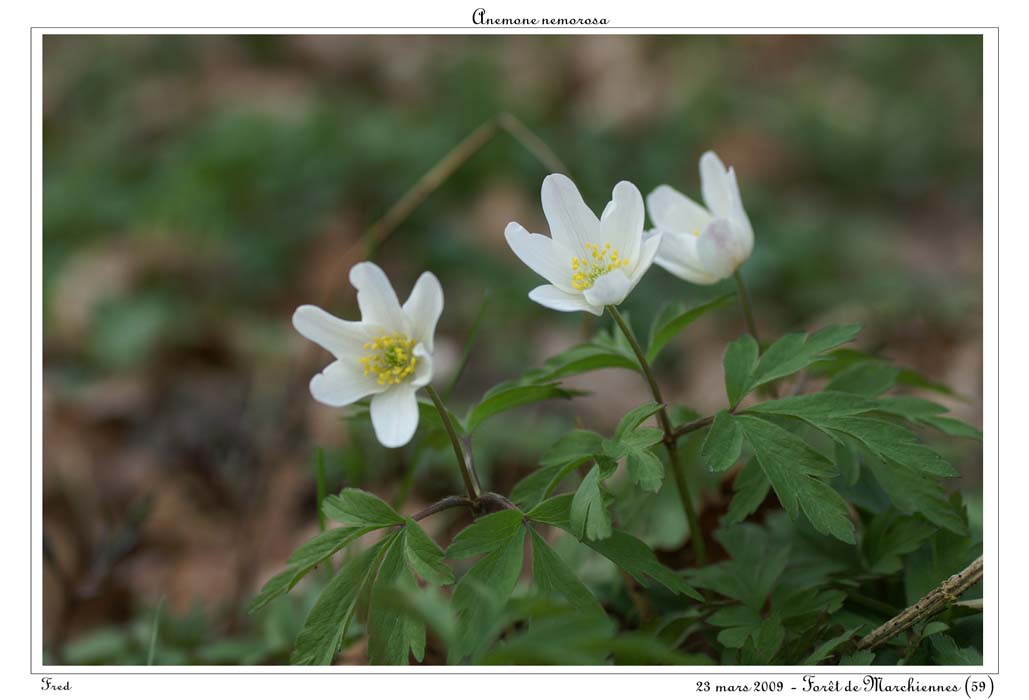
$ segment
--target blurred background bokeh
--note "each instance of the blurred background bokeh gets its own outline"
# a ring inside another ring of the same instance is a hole
[[[859,343],[954,389],[958,396],[940,398],[959,418],[981,426],[982,338],[982,41],[976,36],[583,36],[46,36],[44,43],[44,647],[50,663],[144,663],[157,602],[162,601],[158,663],[284,663],[308,600],[301,591],[249,619],[246,602],[298,543],[315,533],[314,449],[323,446],[330,491],[348,485],[371,489],[408,512],[460,488],[445,451],[421,444],[390,452],[377,446],[367,427],[311,400],[306,383],[330,358],[296,334],[289,320],[296,305],[314,302],[345,318],[357,316],[347,268],[363,256],[363,233],[464,138],[498,114],[512,114],[555,152],[598,212],[618,180],[629,179],[647,193],[662,182],[699,196],[697,159],[710,148],[735,167],[756,235],[755,253],[744,269],[764,336],[841,321],[865,324]],[[450,399],[458,413],[493,385],[576,343],[585,332],[583,315],[549,312],[525,298],[538,279],[507,250],[502,231],[511,219],[545,233],[538,188],[548,169],[520,140],[501,128],[490,136],[373,251],[404,298],[420,271],[431,268],[443,282],[447,303],[438,331],[438,386],[447,386],[479,317],[471,358]],[[603,430],[648,396],[638,376],[610,369],[569,382],[593,396],[521,409],[484,426],[475,446],[486,483],[503,493],[530,470],[542,450],[574,423]],[[720,356],[725,343],[743,331],[738,309],[729,306],[702,319],[678,339],[658,369],[671,400],[703,413],[724,406]],[[654,267],[625,305],[641,330],[665,300],[700,302],[732,288],[689,286]],[[951,440],[940,447],[964,473],[958,487],[975,494],[983,462],[978,443]],[[674,550],[684,535],[674,507],[652,510],[648,542]],[[716,482],[705,497],[715,512],[722,497]],[[458,514],[439,527],[461,526]]]

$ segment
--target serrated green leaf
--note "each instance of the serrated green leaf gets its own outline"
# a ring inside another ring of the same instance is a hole
[[[417,522],[408,518],[405,525],[404,552],[408,565],[426,582],[438,585],[447,585],[453,583],[454,579],[452,572],[444,562],[444,552],[434,540],[427,535]]]
[[[877,410],[881,405],[879,401],[843,392],[827,390],[820,392],[767,401],[746,408],[747,413],[757,413],[790,416],[806,420],[821,419],[832,417],[849,416]]]
[[[603,610],[588,588],[583,585],[563,560],[543,539],[540,535],[530,528],[533,552],[532,556],[533,580],[542,592],[546,594],[554,593],[564,597],[575,607],[586,612],[595,612],[603,614]]]
[[[725,522],[730,525],[739,523],[756,510],[766,498],[771,485],[755,459],[751,459],[736,476],[733,483],[734,495],[725,516]]]
[[[907,514],[918,513],[937,525],[960,535],[967,534],[968,530],[964,514],[949,501],[939,483],[934,479],[907,466],[897,463],[887,464],[872,458],[865,463],[877,481],[898,509]]]
[[[454,559],[460,559],[491,552],[504,545],[509,538],[522,527],[523,515],[519,510],[506,509],[481,517],[456,535],[447,550],[446,557]]]
[[[569,531],[571,530],[570,515],[573,494],[562,494],[548,499],[540,503],[526,514],[526,518],[536,522],[554,526]]]
[[[277,574],[267,581],[259,593],[251,602],[248,608],[248,613],[252,615],[259,611],[274,599],[290,590],[302,576],[298,576],[298,569],[291,568]]]
[[[900,370],[890,362],[879,360],[870,360],[853,364],[832,378],[825,390],[845,392],[870,397],[876,396],[884,392],[895,384]]]
[[[761,356],[748,383],[748,392],[764,384],[789,375],[802,369],[816,360],[818,356],[835,347],[853,340],[861,329],[860,323],[843,326],[829,326],[809,335],[805,333],[795,333],[784,336],[771,345]]]
[[[745,334],[728,345],[723,358],[725,384],[728,401],[731,408],[736,407],[749,390],[750,378],[756,367],[758,359],[759,349],[757,341],[749,334]]]
[[[532,403],[552,399],[570,399],[577,393],[563,389],[556,383],[549,384],[509,386],[494,392],[488,392],[480,402],[470,412],[465,423],[468,433],[472,432],[484,421],[488,418],[511,409]]]
[[[795,520],[801,510],[815,529],[824,534],[830,534],[849,544],[855,543],[854,526],[850,519],[846,503],[833,489],[816,477],[832,476],[831,465],[825,457],[808,446],[804,441],[780,427],[763,419],[752,416],[738,416],[737,420],[753,450],[757,460],[788,514]]]
[[[347,488],[338,495],[330,495],[323,502],[323,511],[328,518],[345,525],[360,527],[383,528],[395,525],[403,524],[404,520],[392,507],[373,494],[359,489]]]
[[[623,416],[617,425],[614,437],[616,441],[621,441],[625,435],[635,430],[646,420],[663,408],[663,405],[655,402],[649,402],[633,409]]]
[[[582,541],[603,539],[609,537],[611,533],[611,520],[600,487],[600,466],[594,465],[580,484],[572,500],[569,516],[573,534]]]
[[[574,430],[567,433],[544,454],[540,461],[542,466],[564,465],[573,462],[590,459],[595,455],[602,453],[603,436],[591,431],[583,430]]]
[[[862,539],[862,549],[871,570],[879,573],[888,574],[900,571],[904,565],[900,557],[913,551],[936,531],[936,527],[926,519],[918,515],[905,515],[895,510],[891,509],[874,516],[867,524]]]
[[[817,426],[850,436],[859,442],[879,458],[896,462],[925,473],[940,476],[957,476],[958,472],[941,456],[919,442],[915,434],[901,426],[878,419],[861,416],[827,418],[815,421]]]
[[[542,467],[532,472],[519,481],[511,491],[510,499],[518,506],[523,509],[529,509],[541,502],[552,489],[554,482],[565,475],[564,465],[556,464],[546,467]]]
[[[653,361],[664,347],[679,333],[689,325],[708,312],[726,305],[736,297],[734,292],[723,295],[712,300],[688,309],[681,303],[672,304],[663,308],[655,318],[650,330],[647,351],[647,361]]]
[[[686,581],[683,577],[660,563],[650,548],[640,540],[632,535],[620,530],[612,530],[611,536],[603,540],[583,541],[591,548],[611,561],[645,587],[650,588],[653,582],[657,582],[673,593],[683,594],[698,600],[703,598]]]
[[[858,628],[849,628],[840,634],[820,644],[805,660],[801,662],[801,665],[817,665],[823,661],[839,646],[853,637]]]
[[[663,482],[664,472],[664,466],[661,460],[650,450],[646,448],[633,448],[626,454],[626,464],[627,472],[632,482],[638,485],[642,490],[654,493],[659,491]]]
[[[931,638],[934,655],[934,661],[940,665],[979,666],[983,665],[983,658],[979,651],[971,647],[959,648],[953,638],[944,634],[938,634]]]
[[[619,368],[640,371],[635,357],[590,341],[548,359],[542,367],[526,374],[526,378],[536,383],[553,381],[562,378],[607,368]]]
[[[866,650],[861,650],[852,654],[846,655],[841,658],[839,664],[841,666],[851,665],[860,666],[867,666],[873,664],[875,657],[874,651]]]
[[[950,436],[965,438],[976,440],[981,442],[983,438],[982,432],[973,426],[953,418],[942,416],[923,417],[919,422],[926,426],[934,428]]]
[[[725,471],[736,463],[742,451],[743,439],[743,432],[731,414],[725,409],[715,414],[714,420],[707,433],[701,449],[701,458],[707,465],[710,471],[717,472]]]
[[[297,637],[295,648],[291,656],[291,663],[299,665],[327,665],[331,663],[339,649],[354,614],[357,602],[363,590],[373,580],[385,548],[392,544],[397,535],[394,534],[380,541],[367,550],[343,565],[321,593],[308,614],[303,628]]]
[[[399,585],[416,586],[413,576],[405,564],[406,539],[410,530],[405,529],[386,550],[376,576],[372,584],[367,624],[369,662],[374,665],[407,665],[409,655],[413,650],[417,658],[424,650],[425,629],[421,623],[404,615],[399,615],[383,601],[384,591]]]

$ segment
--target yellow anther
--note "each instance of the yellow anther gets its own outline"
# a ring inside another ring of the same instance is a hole
[[[583,291],[592,287],[597,278],[616,269],[627,267],[630,261],[621,257],[617,249],[608,242],[601,246],[591,243],[585,243],[585,249],[592,259],[586,258],[573,257],[571,262],[572,274],[571,282],[574,289]]]
[[[365,349],[378,350],[379,352],[361,357],[359,361],[365,376],[371,374],[375,376],[379,385],[396,385],[414,373],[417,363],[417,359],[412,352],[415,342],[403,334],[382,335],[363,345]]]

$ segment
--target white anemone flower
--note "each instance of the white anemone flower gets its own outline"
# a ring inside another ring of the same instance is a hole
[[[383,446],[390,448],[407,445],[416,429],[420,417],[415,392],[431,380],[434,330],[443,308],[443,292],[438,279],[430,272],[424,272],[418,279],[407,301],[402,305],[383,270],[371,262],[361,262],[352,268],[349,275],[350,283],[356,288],[361,317],[359,322],[342,320],[315,306],[302,305],[294,312],[293,323],[298,332],[334,355],[336,360],[310,381],[310,393],[319,402],[336,407],[347,405],[371,395],[370,414],[376,437]]]
[[[529,294],[529,298],[546,307],[560,311],[584,311],[601,316],[605,306],[620,304],[632,290],[652,263],[660,242],[660,234],[643,241],[644,209],[642,197],[635,185],[626,181],[619,182],[613,189],[612,198],[599,219],[586,205],[574,183],[563,174],[551,174],[545,178],[542,187],[542,205],[552,236],[530,233],[518,223],[509,223],[504,235],[512,250],[525,264],[550,283],[534,288]]]
[[[734,170],[726,167],[714,152],[708,150],[700,159],[701,188],[706,208],[667,185],[658,186],[647,198],[647,210],[656,227],[647,235],[661,235],[661,242],[655,263],[679,278],[698,284],[712,284],[730,276],[749,258],[753,249],[754,235],[751,224],[743,206]]]

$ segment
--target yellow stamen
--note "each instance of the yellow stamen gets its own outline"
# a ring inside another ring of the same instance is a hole
[[[358,360],[362,367],[365,375],[374,374],[379,385],[395,385],[412,375],[417,365],[417,359],[412,352],[415,342],[403,334],[396,333],[377,337],[363,345],[365,350],[379,351],[362,357]]]
[[[592,260],[587,257],[573,257],[571,263],[573,288],[579,291],[583,291],[592,287],[597,278],[615,269],[628,267],[630,260],[621,257],[619,251],[609,243],[605,243],[602,248],[596,244],[586,243],[585,248]]]

